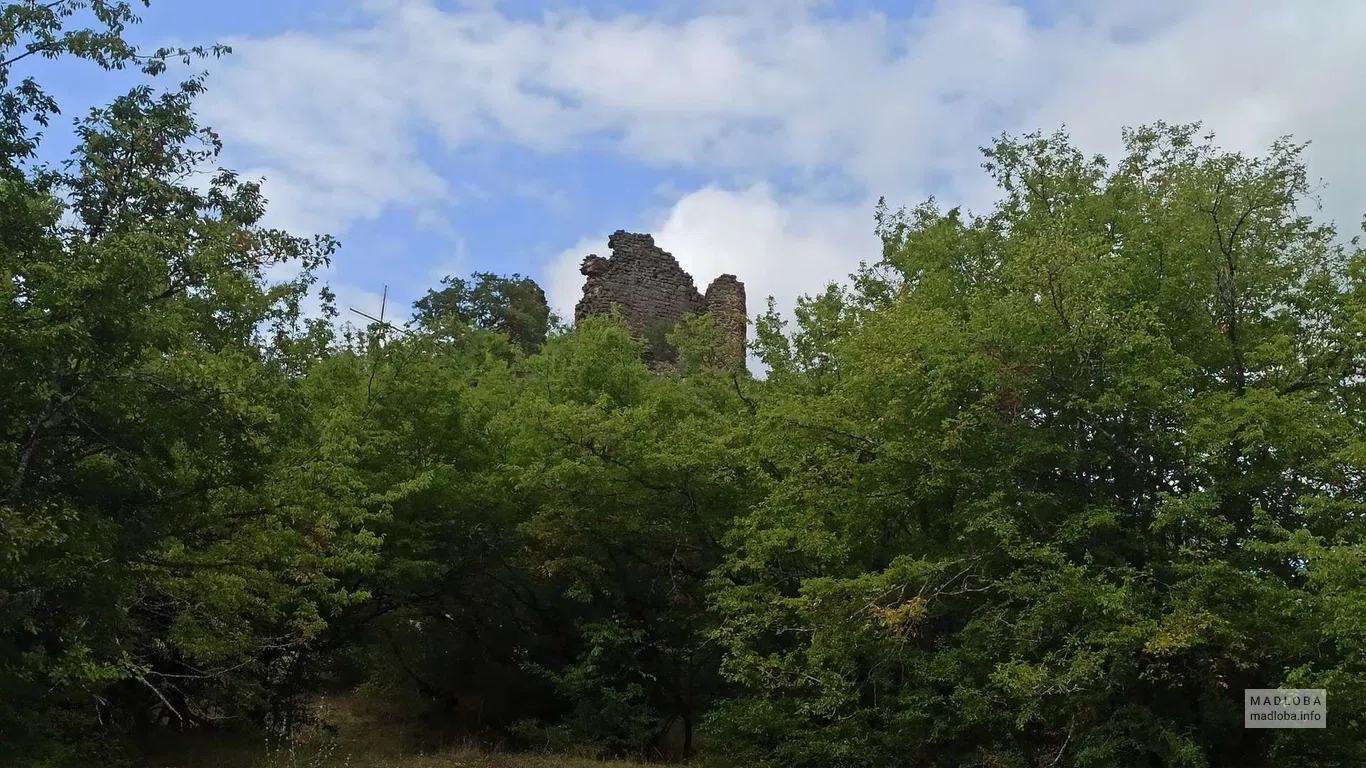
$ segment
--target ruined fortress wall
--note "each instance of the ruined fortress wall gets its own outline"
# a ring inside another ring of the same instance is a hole
[[[576,306],[575,317],[577,322],[588,316],[609,314],[615,306],[619,308],[628,326],[638,334],[646,335],[661,328],[672,328],[686,316],[711,313],[722,334],[727,359],[743,362],[746,341],[747,311],[743,284],[733,275],[722,275],[708,287],[705,296],[698,291],[692,277],[684,271],[672,255],[656,246],[651,235],[619,231],[609,237],[610,259],[591,254],[582,262],[581,271],[586,277],[583,296]]]
[[[723,274],[711,283],[706,290],[704,298],[706,310],[713,318],[721,337],[723,358],[742,365],[746,355],[748,317],[744,284],[731,274]]]
[[[619,306],[628,326],[640,332],[653,322],[675,324],[688,314],[700,314],[706,311],[704,299],[695,286],[692,277],[684,272],[672,255],[658,248],[650,234],[636,234],[619,231],[610,237],[608,243],[613,255],[609,260],[590,254],[580,271],[587,276],[583,297],[576,307],[575,318],[579,320],[586,316],[609,314],[614,305]]]

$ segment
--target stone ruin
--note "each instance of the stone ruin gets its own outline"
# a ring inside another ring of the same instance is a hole
[[[589,316],[610,314],[615,306],[619,309],[628,327],[647,340],[646,362],[656,365],[667,363],[653,343],[654,337],[674,328],[687,315],[710,314],[721,336],[723,360],[743,367],[746,353],[747,311],[744,285],[733,274],[722,274],[700,294],[691,276],[683,270],[672,255],[656,246],[651,234],[636,234],[618,230],[608,240],[611,257],[588,255],[579,270],[587,277],[582,296],[575,309],[576,322]]]

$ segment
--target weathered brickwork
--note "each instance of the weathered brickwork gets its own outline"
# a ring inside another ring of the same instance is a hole
[[[722,354],[726,360],[743,365],[746,355],[747,323],[747,308],[744,284],[731,274],[722,274],[708,286],[704,295],[704,301],[708,311],[712,316],[721,335],[723,348]]]
[[[583,296],[575,308],[576,322],[588,316],[609,314],[614,306],[619,308],[628,326],[637,333],[647,336],[673,327],[686,316],[710,313],[723,336],[724,354],[728,360],[742,363],[745,357],[747,313],[744,285],[732,274],[721,275],[707,287],[705,294],[699,293],[692,277],[683,270],[672,255],[656,246],[651,235],[630,233],[619,230],[609,237],[610,259],[591,254],[582,262],[581,271],[586,277]]]

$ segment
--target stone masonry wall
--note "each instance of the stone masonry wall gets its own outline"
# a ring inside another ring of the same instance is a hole
[[[722,354],[727,361],[743,365],[746,358],[748,316],[744,284],[733,274],[722,274],[707,287],[704,297],[707,310],[712,316],[722,338]]]
[[[708,287],[705,295],[699,293],[691,276],[683,270],[672,255],[656,246],[651,235],[630,233],[619,230],[609,237],[610,259],[591,254],[582,262],[581,271],[586,277],[583,296],[574,309],[576,322],[588,316],[608,314],[618,306],[629,328],[645,337],[672,328],[686,316],[711,313],[722,334],[727,359],[743,363],[745,354],[747,314],[743,284],[733,275],[721,275]]]

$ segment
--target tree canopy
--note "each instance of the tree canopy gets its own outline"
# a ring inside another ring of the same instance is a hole
[[[429,332],[449,331],[452,322],[466,327],[472,326],[500,332],[524,351],[535,352],[543,345],[552,325],[551,312],[542,289],[532,279],[517,275],[504,277],[489,273],[475,273],[470,280],[449,276],[443,279],[441,290],[432,290],[414,305],[416,323]]]
[[[1255,157],[1225,151],[1197,126],[1158,123],[1125,131],[1121,158],[1086,157],[1065,133],[999,137],[983,153],[1000,201],[984,214],[926,204],[875,212],[883,248],[845,282],[758,317],[753,349],[767,370],[757,378],[722,364],[708,316],[639,339],[613,317],[560,327],[535,282],[519,275],[448,278],[416,303],[406,327],[343,325],[317,275],[338,244],[265,228],[261,187],[217,166],[218,138],[193,115],[202,77],[160,89],[154,79],[74,122],[78,145],[66,165],[38,163],[39,132],[58,108],[34,79],[12,82],[11,67],[28,57],[80,56],[106,68],[141,67],[151,76],[221,49],[140,53],[123,41],[130,5],[100,1],[4,4],[0,15],[0,429],[0,765],[121,764],[162,731],[221,729],[285,738],[309,716],[309,696],[344,687],[423,715],[437,731],[495,735],[506,743],[754,766],[1349,766],[1366,762],[1366,561],[1364,546],[1366,259],[1359,245],[1316,217],[1300,144],[1284,139]],[[1327,730],[1244,729],[1244,688],[1326,688]],[[661,342],[668,364],[646,364]]]

